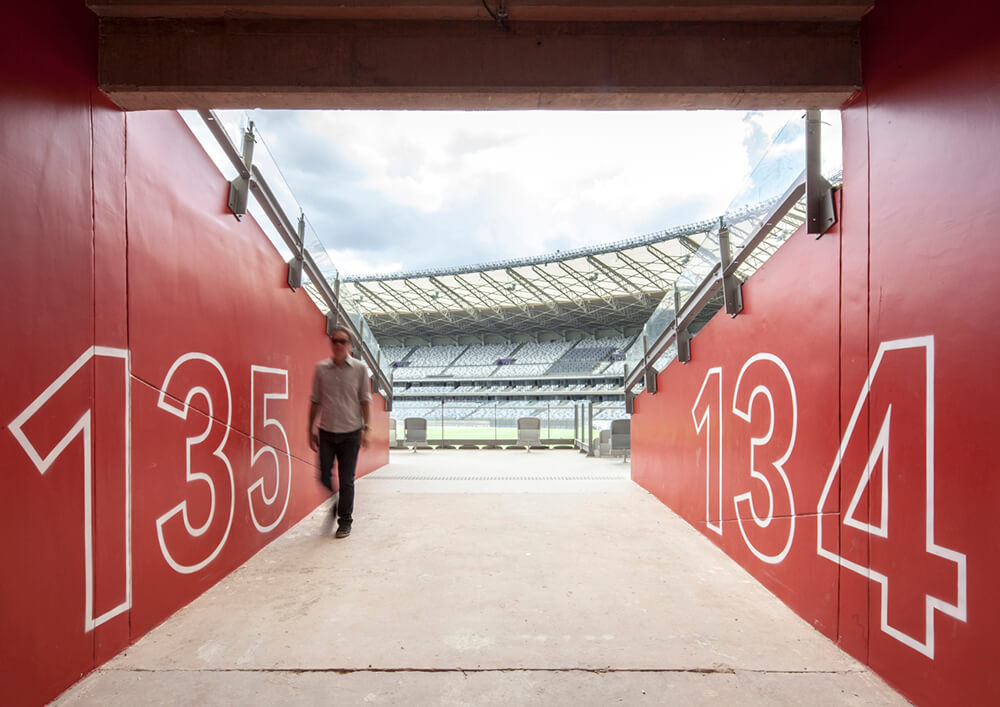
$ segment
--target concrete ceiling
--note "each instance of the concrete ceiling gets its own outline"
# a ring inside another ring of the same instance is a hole
[[[859,22],[874,0],[325,0],[224,2],[213,0],[88,0],[87,4],[99,17],[99,85],[118,105],[128,110],[171,108],[378,108],[471,109],[836,108],[861,86]]]

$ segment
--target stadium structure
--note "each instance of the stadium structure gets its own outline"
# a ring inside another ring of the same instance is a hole
[[[684,319],[684,341],[695,335],[722,307],[732,310],[725,293],[748,279],[807,219],[805,184],[806,121],[796,117],[785,125],[722,215],[592,247],[464,266],[362,276],[341,275],[328,255],[329,248],[313,230],[250,118],[202,111],[184,117],[224,173],[242,166],[240,143],[255,156],[248,188],[248,207],[290,265],[289,286],[302,286],[331,323],[344,322],[354,331],[359,344],[354,352],[370,367],[376,389],[384,393],[394,438],[404,441],[406,418],[426,420],[427,440],[433,445],[514,443],[519,419],[534,418],[540,422],[540,443],[555,446],[592,442],[584,427],[604,435],[616,420],[627,420],[636,394],[649,384],[648,373],[660,371],[677,356],[677,321]],[[829,189],[843,181],[836,154],[821,178]],[[300,213],[296,226],[289,214]]]
[[[598,246],[475,265],[360,277],[344,277],[339,283],[339,294],[368,326],[380,347],[380,365],[391,372],[394,421],[412,417],[428,419],[429,437],[442,443],[473,442],[476,428],[495,431],[499,438],[511,437],[518,418],[535,417],[542,421],[542,438],[554,442],[571,440],[579,415],[593,415],[594,427],[606,431],[614,419],[627,419],[632,391],[625,388],[628,371],[652,343],[657,319],[673,319],[674,293],[692,289],[695,275],[718,259],[718,233],[723,224],[738,244],[758,226],[777,201],[776,197],[741,207],[722,216]],[[805,206],[800,200],[785,212],[767,237],[753,248],[737,274],[742,281],[758,268],[805,219]],[[723,306],[723,292],[715,292],[689,327],[693,335]]]

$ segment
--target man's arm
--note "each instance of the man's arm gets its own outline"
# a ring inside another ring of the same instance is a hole
[[[322,395],[319,364],[314,371],[310,401],[308,436],[311,448],[315,451],[319,451],[319,441],[316,423],[316,419],[320,412],[321,408]]]
[[[320,405],[314,402],[310,401],[309,420],[308,434],[310,441],[310,446],[314,451],[318,451],[319,445],[318,433],[316,429],[316,419],[320,410]]]
[[[366,401],[361,401],[361,408],[362,416],[364,422],[361,435],[361,442],[362,446],[367,446],[370,430],[370,402]]]

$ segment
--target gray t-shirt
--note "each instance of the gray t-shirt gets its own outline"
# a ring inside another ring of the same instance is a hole
[[[362,428],[364,421],[361,411],[361,403],[372,401],[367,367],[360,360],[348,357],[343,365],[337,366],[331,358],[317,362],[310,401],[320,405],[320,428],[329,432],[338,433],[352,432]]]

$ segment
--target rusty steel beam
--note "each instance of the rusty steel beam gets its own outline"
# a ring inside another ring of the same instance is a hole
[[[873,5],[873,0],[503,0],[510,21],[754,21],[858,21]],[[438,19],[457,20],[494,19],[480,0],[244,0],[237,2],[230,0],[87,0],[87,6],[101,17],[248,18],[257,17],[327,19]],[[485,0],[494,13],[500,6],[500,0]]]
[[[177,19],[105,17],[100,20],[99,83],[102,90],[124,109],[264,107],[269,108],[399,108],[456,109],[557,108],[620,109],[685,108],[837,108],[861,86],[858,25],[852,22],[513,22],[505,29],[487,21],[394,21],[270,19]]]

